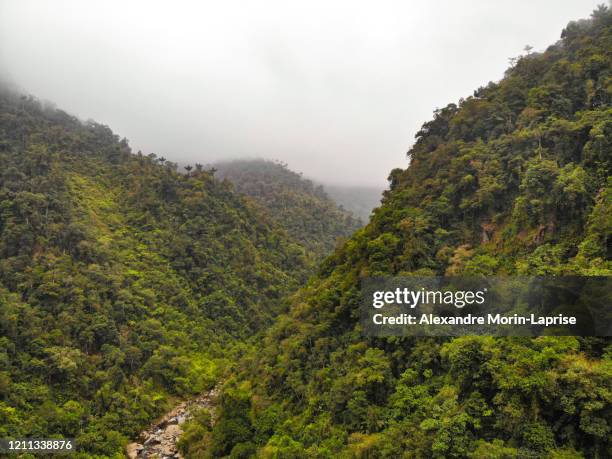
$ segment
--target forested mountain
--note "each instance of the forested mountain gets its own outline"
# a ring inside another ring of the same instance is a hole
[[[243,361],[243,372],[226,384],[219,409],[220,417],[214,427],[193,423],[183,448],[195,457],[216,456],[304,457],[527,458],[612,457],[612,349],[609,339],[569,337],[508,338],[469,336],[457,338],[363,338],[358,320],[359,281],[369,275],[542,274],[612,275],[612,58],[612,12],[601,6],[590,19],[572,22],[563,31],[560,41],[541,53],[531,53],[513,60],[502,81],[475,90],[474,95],[435,111],[433,119],[424,124],[409,155],[409,168],[390,172],[390,188],[369,223],[323,262],[317,275],[293,297],[291,311],[279,319],[265,337],[264,345]]]
[[[259,159],[222,162],[214,164],[215,176],[230,181],[239,192],[253,198],[265,208],[272,219],[287,230],[290,236],[301,243],[319,259],[329,254],[334,250],[336,241],[339,237],[348,237],[363,224],[349,212],[342,209],[327,195],[322,186],[313,184],[313,182],[290,170],[286,164]]]
[[[132,154],[126,141],[118,138],[108,127],[91,122],[85,123],[33,99],[4,89],[0,90],[0,437],[75,437],[83,457],[119,455],[126,442],[169,406],[173,399],[198,393],[214,384],[238,342],[262,329],[278,311],[282,297],[303,282],[311,268],[307,251],[225,183],[215,180],[210,172],[198,170],[186,175],[177,173],[175,165],[154,155]]]
[[[364,221],[368,221],[370,217],[371,213],[374,208],[379,206],[382,198],[382,187],[380,188],[369,186],[339,185],[323,184],[324,189],[333,200],[341,205],[346,209]]]

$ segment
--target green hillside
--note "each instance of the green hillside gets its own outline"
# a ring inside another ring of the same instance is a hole
[[[253,198],[264,207],[270,217],[280,226],[286,229],[291,237],[302,244],[319,259],[323,258],[333,251],[338,238],[349,236],[363,225],[359,220],[341,208],[327,195],[322,186],[317,186],[297,173],[290,170],[287,165],[276,162],[254,159],[256,160],[240,160],[216,163],[214,167],[216,171],[215,176],[230,181],[238,192]]]
[[[438,110],[417,134],[407,169],[391,171],[382,206],[375,211],[370,222],[322,263],[317,276],[292,297],[292,309],[272,326],[262,346],[244,360],[241,373],[226,384],[220,407],[221,416],[213,428],[193,425],[184,448],[194,457],[214,456],[288,458],[338,457],[479,458],[546,458],[612,457],[612,350],[609,339],[568,337],[500,338],[482,336],[454,338],[363,338],[358,321],[359,280],[368,275],[451,275],[463,273],[612,275],[612,12],[601,6],[590,19],[569,23],[560,41],[541,53],[528,54],[513,61],[502,81],[477,89],[472,96]]]
[[[83,123],[61,111],[45,106],[34,99],[3,88],[0,92],[0,437],[75,437],[84,457],[119,454],[124,444],[179,397],[187,397],[211,387],[226,368],[240,342],[268,325],[281,306],[281,299],[300,284],[311,270],[310,254],[256,208],[206,171],[178,174],[175,165],[153,155],[132,154],[125,140],[121,140],[106,127],[92,122]]]

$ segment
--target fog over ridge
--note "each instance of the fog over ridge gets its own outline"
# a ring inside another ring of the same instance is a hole
[[[534,1],[381,1],[241,2],[152,1],[0,0],[0,73],[30,93],[80,117],[108,124],[115,132],[128,138],[133,149],[160,155],[180,163],[211,163],[221,160],[249,157],[280,159],[309,178],[326,183],[383,186],[391,168],[407,166],[405,154],[421,124],[431,118],[432,110],[469,95],[479,86],[502,77],[510,57],[518,55],[527,43],[540,52],[559,38],[560,31],[572,18],[587,17],[601,0]]]

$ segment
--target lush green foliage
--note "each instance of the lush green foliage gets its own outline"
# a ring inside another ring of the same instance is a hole
[[[568,24],[561,41],[544,52],[516,58],[503,81],[478,89],[473,96],[436,111],[433,120],[424,124],[410,153],[410,167],[391,171],[389,190],[367,226],[359,230],[320,265],[317,275],[291,297],[291,310],[274,322],[260,345],[249,350],[239,343],[267,326],[282,308],[283,298],[306,280],[313,252],[319,256],[354,224],[318,190],[282,168],[269,180],[264,169],[235,181],[264,205],[246,200],[202,168],[179,175],[175,165],[153,155],[135,154],[105,126],[81,122],[57,110],[3,90],[0,99],[0,436],[76,436],[85,457],[120,457],[123,444],[176,399],[208,389],[238,357],[242,365],[228,381],[219,402],[216,423],[202,411],[186,427],[181,447],[191,457],[512,457],[611,457],[612,355],[609,339],[564,337],[518,338],[466,337],[455,339],[363,338],[356,318],[360,278],[374,274],[612,274],[612,106],[612,13],[601,7],[590,20]]]
[[[267,325],[279,310],[281,298],[302,283],[311,269],[311,254],[225,184],[215,179],[210,172],[199,170],[187,175],[176,173],[176,166],[152,155],[132,154],[125,140],[118,139],[108,128],[91,122],[85,123],[25,96],[2,90],[0,97],[0,436],[76,436],[81,449],[91,455],[110,456],[120,452],[125,443],[178,398],[205,390],[215,383],[231,358],[231,348]]]
[[[590,20],[569,23],[560,41],[541,54],[529,54],[516,59],[503,80],[478,89],[473,96],[436,111],[433,120],[424,124],[409,154],[411,161],[407,170],[394,170],[381,207],[376,209],[370,223],[324,261],[316,278],[292,297],[292,309],[271,328],[261,348],[243,360],[243,372],[227,384],[218,424],[205,427],[190,451],[197,458],[208,452],[244,457],[254,451],[261,457],[399,457],[548,458],[612,457],[612,349],[608,339],[565,337],[518,338],[464,337],[455,339],[363,338],[358,322],[359,280],[366,275],[490,273],[612,275],[612,142],[612,12],[601,6]]]
[[[237,191],[253,198],[265,208],[272,219],[280,226],[286,229],[289,235],[302,244],[319,259],[334,251],[337,238],[350,236],[357,229],[362,226],[361,222],[335,204],[324,191],[322,186],[316,186],[309,180],[302,178],[301,174],[289,170],[285,164],[263,160],[236,160],[238,161],[215,163],[216,176],[228,180],[233,183]]]

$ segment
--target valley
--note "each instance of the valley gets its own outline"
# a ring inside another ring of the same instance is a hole
[[[404,168],[393,169],[383,194],[364,186],[341,190],[307,180],[281,163],[264,160],[220,161],[211,165],[182,168],[159,154],[137,151],[105,125],[78,118],[9,87],[0,86],[0,438],[76,438],[75,458],[292,458],[523,458],[568,459],[612,457],[612,343],[607,336],[544,336],[366,337],[359,321],[362,282],[370,277],[513,276],[611,276],[612,266],[612,11],[602,5],[587,19],[570,22],[548,49],[515,57],[500,81],[486,83],[464,98],[435,110],[417,133]]]

